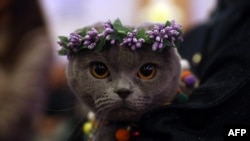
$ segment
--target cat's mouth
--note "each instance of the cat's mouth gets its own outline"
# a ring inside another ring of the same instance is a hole
[[[122,106],[118,106],[112,110],[110,111],[115,112],[129,112],[134,111],[134,110],[126,105],[120,105]]]
[[[123,103],[124,104],[121,104],[117,106],[116,107],[109,110],[107,118],[109,119],[107,120],[136,120],[140,114],[138,114],[138,111],[137,111],[131,107],[130,107]]]
[[[97,116],[102,118],[102,119],[114,121],[137,121],[140,117],[142,114],[144,110],[142,109],[139,110],[134,104],[127,100],[123,99],[123,100],[116,101],[115,103],[110,103],[110,105],[106,106],[106,109],[105,106],[102,106],[98,109],[99,111],[97,115]]]

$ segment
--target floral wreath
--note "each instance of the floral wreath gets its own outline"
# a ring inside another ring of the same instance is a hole
[[[116,19],[112,24],[110,21],[105,22],[103,30],[99,31],[93,27],[85,27],[72,33],[70,33],[69,37],[63,36],[59,36],[60,41],[56,42],[62,47],[59,51],[59,55],[65,55],[70,56],[78,53],[86,49],[93,50],[96,52],[100,52],[104,48],[106,44],[123,46],[127,46],[131,48],[131,50],[135,50],[141,48],[145,44],[152,48],[153,51],[161,50],[166,47],[177,47],[183,40],[183,32],[180,24],[176,24],[174,20],[168,21],[164,24],[155,24],[152,30],[147,30],[143,28],[135,28],[133,29],[122,25],[120,19]]]

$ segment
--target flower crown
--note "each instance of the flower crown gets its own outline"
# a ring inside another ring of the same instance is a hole
[[[60,41],[56,42],[62,47],[59,51],[59,55],[65,55],[70,56],[78,53],[86,49],[90,50],[94,50],[96,52],[100,52],[104,47],[105,49],[106,44],[124,46],[130,47],[133,51],[134,50],[138,49],[145,45],[145,47],[151,47],[153,51],[161,50],[166,47],[177,47],[183,40],[183,32],[180,25],[176,24],[174,20],[168,21],[164,24],[155,24],[152,30],[147,30],[147,32],[145,28],[135,28],[133,29],[122,25],[121,20],[117,19],[112,23],[109,21],[105,22],[104,25],[103,30],[98,30],[93,27],[86,27],[72,33],[70,33],[69,37],[63,36],[59,36]]]

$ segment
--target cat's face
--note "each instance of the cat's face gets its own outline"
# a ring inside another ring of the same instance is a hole
[[[167,48],[161,52],[155,52],[150,49],[140,49],[133,51],[128,47],[113,46],[99,53],[95,53],[92,51],[86,51],[78,55],[71,58],[67,69],[67,76],[69,84],[76,95],[96,113],[97,117],[107,120],[137,120],[145,112],[157,106],[163,105],[170,101],[174,98],[178,88],[180,71],[180,67],[179,60],[174,49],[172,48]]]

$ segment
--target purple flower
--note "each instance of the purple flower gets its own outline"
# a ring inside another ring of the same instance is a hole
[[[92,29],[91,27],[91,30],[87,32],[87,35],[91,37],[96,37],[98,35],[98,31],[93,27]]]
[[[114,31],[113,28],[113,27],[110,21],[108,21],[104,23],[104,31],[103,32],[104,36],[106,36],[110,34]]]
[[[179,29],[179,30],[183,27],[179,24],[175,23],[174,19],[173,21],[172,19],[170,23],[172,24],[171,25],[169,25],[175,29]]]
[[[115,44],[115,40],[110,38],[111,33],[115,32],[114,31],[113,27],[110,21],[108,21],[104,23],[104,32],[103,30],[102,35],[107,39],[105,40],[110,40],[110,44],[114,45]]]
[[[153,40],[154,40],[154,42],[152,46],[152,50],[154,51],[158,49],[160,49],[164,47],[163,44],[165,40],[167,40],[173,45],[171,46],[176,46],[175,43],[176,39],[177,40],[181,42],[183,41],[183,38],[179,31],[181,30],[181,27],[178,23],[177,25],[173,19],[168,27],[162,24],[155,25],[153,30],[151,31],[147,31],[148,37]]]
[[[71,49],[73,52],[77,52],[82,43],[82,39],[81,35],[78,34],[74,32],[70,34],[69,41],[67,45],[67,47]]]
[[[154,42],[152,46],[152,50],[155,51],[156,51],[159,45],[159,43],[158,42]]]
[[[96,43],[92,43],[89,45],[88,46],[89,49],[93,49],[96,45]]]
[[[115,44],[115,40],[113,39],[109,42],[113,45]]]
[[[183,36],[178,37],[178,40],[182,42],[184,41]]]
[[[105,29],[108,28],[113,28],[113,27],[110,20],[104,23],[104,27]]]
[[[154,42],[152,46],[152,50],[155,51],[158,49],[163,47],[163,39],[168,38],[168,35],[166,33],[166,29],[165,29],[163,24],[157,24],[159,25],[155,25],[153,31],[148,31],[146,32],[148,35],[150,39],[154,40]]]
[[[83,44],[87,46],[88,49],[92,49],[96,46],[96,42],[98,41],[101,36],[102,35],[98,34],[98,32],[95,28],[91,28],[87,33],[84,38],[85,39]]]
[[[124,38],[122,43],[120,44],[121,46],[125,45],[129,45],[127,46],[131,47],[132,50],[135,50],[137,48],[141,48],[143,42],[144,44],[145,40],[143,38],[139,38],[135,37],[137,36],[137,31],[135,28],[132,32],[128,32],[126,37]]]

